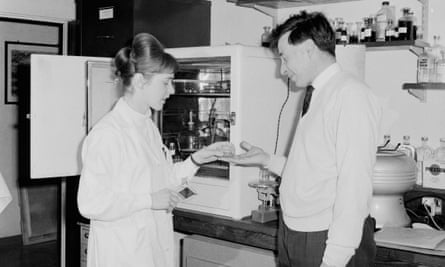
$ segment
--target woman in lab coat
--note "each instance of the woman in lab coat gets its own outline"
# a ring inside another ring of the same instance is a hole
[[[87,266],[92,267],[153,267],[170,267],[174,265],[174,249],[172,216],[171,211],[181,199],[176,188],[195,173],[200,164],[213,161],[227,152],[233,152],[233,146],[225,142],[213,144],[194,153],[185,161],[173,164],[171,157],[163,144],[158,128],[151,118],[151,110],[160,110],[166,100],[174,91],[172,81],[177,64],[175,59],[163,50],[162,46],[156,38],[146,33],[141,33],[135,36],[131,47],[122,48],[116,55],[114,62],[117,74],[124,90],[124,94],[107,115],[97,123],[84,141],[82,152],[83,167],[80,180],[78,195],[78,206],[81,214],[90,220]]]

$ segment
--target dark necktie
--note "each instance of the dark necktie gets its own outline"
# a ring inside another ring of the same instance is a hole
[[[302,113],[301,117],[303,117],[307,112],[308,111],[311,99],[314,88],[312,85],[308,85],[310,86],[307,86],[305,96],[303,102],[303,106]]]

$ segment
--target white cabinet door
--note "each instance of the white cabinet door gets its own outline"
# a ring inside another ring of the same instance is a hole
[[[81,167],[80,154],[80,145],[86,133],[86,94],[87,74],[86,61],[90,60],[110,62],[109,58],[95,58],[71,56],[49,55],[31,55],[31,96],[30,132],[31,143],[30,160],[31,178],[46,178],[79,175]]]

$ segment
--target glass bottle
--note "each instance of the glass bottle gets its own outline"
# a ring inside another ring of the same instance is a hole
[[[389,20],[393,20],[394,14],[393,16],[392,11],[389,5],[389,1],[383,1],[381,7],[376,14],[376,41],[385,41],[385,34],[388,23]]]
[[[434,71],[434,59],[431,54],[431,48],[425,47],[422,53],[418,56],[417,63],[417,81],[420,83],[433,81]]]
[[[261,46],[265,47],[269,47],[270,46],[270,42],[271,32],[270,33],[271,27],[267,26],[265,26],[263,27],[264,31],[261,36]]]
[[[399,18],[398,23],[398,28],[399,40],[412,40],[413,22],[412,17],[410,14],[410,8],[406,7],[402,9],[403,16]]]
[[[384,150],[388,150],[393,149],[396,147],[392,144],[391,143],[391,135],[389,134],[385,134],[384,137],[383,144],[382,144],[378,147]]]
[[[417,148],[416,148],[418,172],[416,184],[421,185],[422,185],[423,181],[423,166],[424,161],[430,160],[433,159],[434,152],[432,148],[428,145],[428,137],[424,136],[422,137],[421,138],[421,144],[422,145]]]
[[[436,62],[436,82],[438,82],[445,83],[445,49],[441,51],[441,55],[440,59]]]
[[[445,164],[445,138],[440,138],[440,145],[436,150],[435,148],[434,155],[434,160],[438,162],[439,163]]]
[[[349,38],[348,39],[348,43],[351,44],[355,44],[359,43],[359,29],[361,28],[358,28],[356,23],[350,22],[351,23],[347,23],[347,34]]]
[[[345,27],[344,23],[343,18],[336,18],[336,25],[335,34],[336,42],[337,44],[341,44],[344,43],[345,39]]]
[[[385,40],[386,42],[390,42],[396,40],[394,27],[393,24],[393,20],[389,18],[387,26],[385,30]]]
[[[404,137],[403,135],[403,140],[402,144],[399,148],[399,150],[406,154],[408,156],[414,159],[415,160],[417,160],[416,151],[415,147],[411,145],[410,140],[410,136],[406,135]]]
[[[174,143],[176,142],[170,142],[168,148],[169,151],[172,157],[172,159],[174,163],[177,162],[181,161],[180,155],[179,155],[176,144]]]

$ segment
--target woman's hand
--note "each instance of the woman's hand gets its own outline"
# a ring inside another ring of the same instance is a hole
[[[192,159],[193,160],[195,164],[199,165],[217,160],[222,157],[229,157],[234,155],[235,151],[234,145],[228,142],[216,142],[204,148],[203,148],[196,152],[191,155]]]
[[[175,191],[171,189],[166,188],[151,194],[152,202],[152,209],[157,210],[166,210],[170,213],[177,205],[182,199],[179,194]]]
[[[270,155],[263,150],[259,147],[254,146],[244,141],[240,143],[240,147],[246,151],[245,153],[227,157],[222,157],[218,159],[228,162],[233,164],[249,166],[258,166],[263,167],[267,165],[270,159]]]

